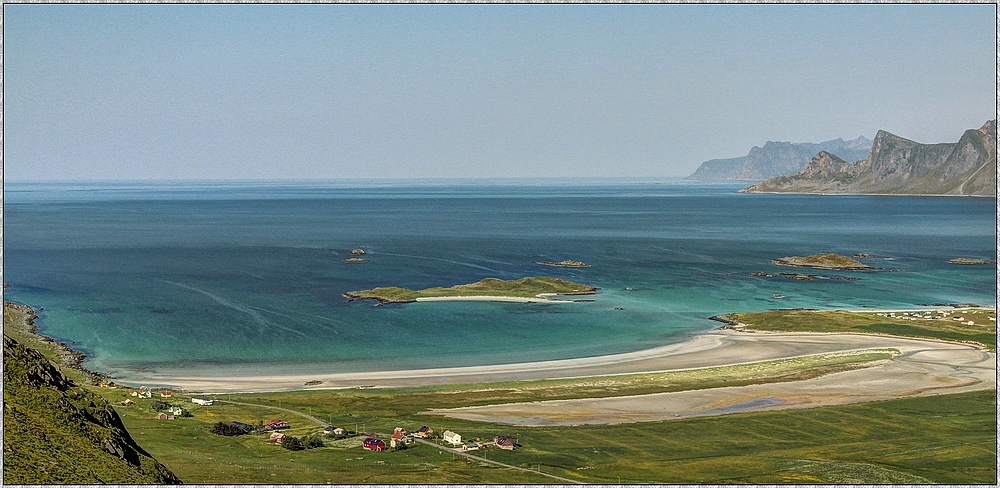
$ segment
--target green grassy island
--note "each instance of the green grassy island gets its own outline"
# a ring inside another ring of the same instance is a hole
[[[546,295],[580,295],[596,293],[597,288],[552,277],[543,276],[541,277],[528,277],[515,280],[502,280],[495,278],[486,278],[476,283],[447,287],[434,287],[421,290],[413,290],[397,287],[380,287],[368,290],[346,292],[343,296],[350,299],[374,299],[382,303],[405,303],[414,302],[421,298],[463,298],[468,297],[493,298],[517,298],[543,300]]]
[[[849,270],[854,270],[875,269],[870,266],[849,257],[832,253],[827,254],[814,255],[803,257],[797,256],[785,257],[772,260],[772,263],[777,265],[797,267],[808,267],[820,269]]]

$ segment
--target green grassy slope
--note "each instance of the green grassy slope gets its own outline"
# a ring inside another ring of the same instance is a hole
[[[133,441],[114,409],[100,396],[76,386],[41,354],[4,335],[4,421],[3,444],[4,482],[8,484],[80,484],[103,483],[126,484],[176,484],[180,480]]]

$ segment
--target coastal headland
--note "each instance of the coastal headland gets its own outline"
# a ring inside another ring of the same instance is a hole
[[[421,301],[462,300],[534,302],[551,302],[560,301],[550,297],[562,295],[588,295],[597,293],[598,288],[553,277],[542,276],[522,278],[515,280],[502,280],[495,278],[486,278],[476,283],[443,287],[435,287],[419,290],[413,290],[397,287],[382,287],[366,290],[345,292],[343,296],[352,300],[375,299],[381,304],[406,303]]]

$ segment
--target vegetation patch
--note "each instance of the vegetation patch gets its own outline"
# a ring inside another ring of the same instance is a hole
[[[804,267],[823,269],[856,270],[873,269],[872,267],[849,257],[832,253],[827,254],[806,256],[805,257],[795,256],[785,257],[772,260],[773,264],[785,266]]]
[[[597,288],[552,277],[543,276],[541,277],[528,277],[516,280],[502,280],[495,278],[487,278],[472,284],[458,285],[446,288],[436,287],[419,290],[413,290],[397,287],[380,287],[368,290],[346,292],[343,296],[350,299],[374,299],[382,303],[403,303],[414,302],[418,298],[443,297],[467,297],[488,296],[522,298],[537,298],[541,295],[576,295],[596,293]]]
[[[748,330],[794,332],[829,332],[876,333],[924,339],[935,339],[973,343],[996,352],[996,313],[994,309],[976,308],[962,310],[934,311],[864,312],[803,310],[799,309],[719,315],[713,318],[730,324],[732,328]]]

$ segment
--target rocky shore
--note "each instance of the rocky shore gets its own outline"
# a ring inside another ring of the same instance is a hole
[[[573,267],[575,268],[590,267],[590,265],[586,263],[578,261],[568,260],[558,262],[546,261],[538,262],[534,262],[534,264],[556,267]]]
[[[106,375],[88,370],[83,366],[83,362],[87,359],[87,355],[73,349],[66,344],[44,335],[38,333],[38,327],[34,322],[38,317],[34,309],[28,306],[4,301],[5,314],[8,309],[25,314],[25,323],[16,325],[24,333],[35,337],[38,341],[48,344],[55,349],[60,361],[60,366],[72,369],[83,374],[90,384],[114,386],[108,379]]]
[[[949,260],[948,262],[952,264],[969,265],[977,265],[996,264],[996,261],[991,261],[980,259],[968,258],[960,257]]]

